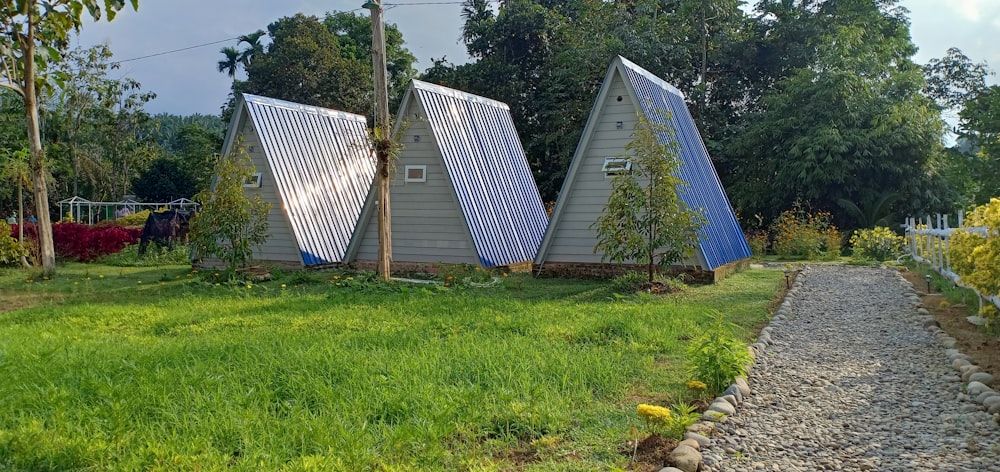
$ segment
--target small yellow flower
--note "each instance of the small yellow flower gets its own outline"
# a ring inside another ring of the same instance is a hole
[[[49,280],[49,277],[47,276],[43,276],[43,280]]]
[[[104,277],[104,275],[99,275],[99,278],[103,279]]]
[[[27,278],[26,283],[33,283],[33,279],[28,279]]]
[[[192,277],[192,274],[190,273],[186,275],[188,276],[186,277]]]
[[[161,286],[166,284],[164,283],[166,282],[161,281],[160,284]]]
[[[637,407],[637,414],[648,422],[655,423],[665,423],[671,418],[671,411],[667,408],[659,406],[644,404],[639,404]]]
[[[348,277],[345,279],[349,281],[354,279],[352,278],[354,277]]]
[[[281,288],[284,289],[286,288],[286,284],[281,284]]]
[[[706,384],[700,381],[696,380],[689,380],[686,384],[688,388],[696,390],[704,390],[708,387],[707,386]]]
[[[74,285],[78,285],[78,282],[76,281],[74,281]]]
[[[174,279],[178,279],[181,277],[178,275],[174,277],[176,278]]]
[[[198,270],[197,269],[193,269],[192,272],[193,273],[198,273]]]
[[[219,287],[220,285],[219,283],[215,283],[214,286]]]
[[[142,281],[140,280],[136,282],[139,284],[142,284]]]
[[[246,284],[246,288],[249,289],[251,289],[252,288],[252,284]]]

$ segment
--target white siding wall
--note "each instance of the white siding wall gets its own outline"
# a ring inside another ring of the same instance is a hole
[[[429,124],[425,119],[414,119],[415,112],[424,118],[428,115],[419,108],[418,100],[413,100],[402,118],[410,121],[402,140],[404,147],[397,162],[397,167],[391,185],[391,220],[393,257],[393,262],[448,263],[479,263],[444,168],[442,159]],[[373,211],[354,260],[365,261],[377,260],[378,241],[377,230],[377,211]],[[426,183],[404,183],[406,165],[426,165]],[[414,136],[419,136],[419,142],[414,142]]]
[[[625,153],[625,147],[631,140],[634,127],[637,122],[637,108],[630,96],[621,77],[616,75],[603,105],[599,111],[597,123],[578,168],[569,195],[559,195],[565,202],[544,262],[600,263],[602,256],[593,253],[597,238],[596,230],[589,228],[597,220],[611,193],[611,180],[602,170],[604,159]],[[623,122],[620,130],[617,126],[618,121]]]
[[[283,211],[281,199],[272,173],[259,138],[250,119],[245,119],[241,133],[244,138],[244,145],[252,160],[257,172],[262,173],[262,184],[260,188],[244,188],[246,195],[251,198],[259,194],[263,201],[270,203],[272,207],[268,215],[268,240],[255,251],[254,258],[258,261],[270,261],[297,262],[301,264],[301,254],[287,218]]]

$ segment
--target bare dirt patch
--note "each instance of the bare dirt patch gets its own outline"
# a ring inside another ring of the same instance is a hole
[[[919,273],[908,271],[901,274],[912,283],[921,295],[921,303],[935,318],[943,330],[957,340],[956,348],[973,359],[976,365],[980,366],[983,371],[993,374],[995,378],[991,386],[995,389],[1000,387],[1000,339],[984,332],[982,328],[969,322],[967,317],[975,314],[978,305],[975,300],[970,301],[970,306],[952,305],[947,302],[947,298],[938,293],[924,294],[926,284]]]
[[[669,454],[677,444],[676,441],[669,439],[657,434],[653,434],[640,441],[636,447],[635,443],[630,441],[626,449],[621,452],[631,457],[634,451],[635,459],[630,465],[629,470],[639,472],[656,472],[660,470],[668,464]]]

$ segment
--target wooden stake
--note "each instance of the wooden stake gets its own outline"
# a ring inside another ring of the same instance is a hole
[[[391,233],[390,193],[389,193],[391,140],[389,120],[385,39],[381,0],[369,0],[364,7],[371,9],[372,33],[372,49],[375,95],[375,140],[375,149],[377,162],[378,198],[378,223],[379,245],[378,272],[385,281],[390,281],[392,260]]]

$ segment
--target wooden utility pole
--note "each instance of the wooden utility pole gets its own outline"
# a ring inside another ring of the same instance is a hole
[[[379,245],[378,272],[385,281],[389,281],[391,276],[392,243],[391,236],[390,191],[389,193],[392,140],[389,122],[386,56],[386,52],[381,0],[369,0],[362,6],[371,10],[372,34],[372,49],[375,97],[375,129],[373,133],[377,163],[378,207],[378,223]]]

